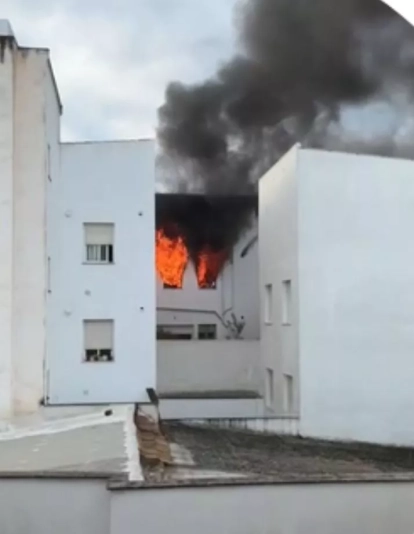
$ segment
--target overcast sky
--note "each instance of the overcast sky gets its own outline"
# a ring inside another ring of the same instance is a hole
[[[212,74],[219,63],[234,51],[233,10],[234,0],[0,0],[0,18],[9,18],[20,45],[50,47],[53,65],[64,107],[62,139],[70,140],[144,137],[153,136],[156,123],[156,109],[162,102],[166,84],[171,80],[194,82]]]

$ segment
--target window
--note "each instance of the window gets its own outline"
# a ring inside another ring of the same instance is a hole
[[[264,322],[269,325],[272,324],[273,316],[273,289],[272,284],[269,284],[265,285],[265,290],[264,313]]]
[[[157,340],[189,340],[193,339],[194,333],[194,325],[164,325],[160,324],[162,325],[157,325]]]
[[[215,324],[202,324],[198,325],[198,339],[201,340],[212,340],[217,339],[217,328]]]
[[[268,408],[272,408],[274,403],[274,374],[273,369],[268,368],[266,371],[265,392],[265,401],[266,405]]]
[[[111,320],[84,320],[84,360],[87,362],[110,362],[114,360],[113,345],[114,322]]]
[[[284,378],[284,409],[285,413],[290,414],[293,410],[293,398],[294,394],[293,389],[293,376],[285,373]]]
[[[290,325],[291,323],[291,280],[287,280],[282,282],[282,325]]]
[[[114,250],[113,246],[114,240],[114,224],[92,224],[88,223],[84,225],[84,232],[86,252],[86,256],[85,258],[87,263],[100,264],[112,264],[114,261]]]

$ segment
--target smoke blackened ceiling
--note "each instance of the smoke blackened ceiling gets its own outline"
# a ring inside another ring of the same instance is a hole
[[[240,54],[223,64],[213,78],[196,86],[185,86],[178,82],[171,83],[166,91],[166,102],[159,111],[158,137],[165,155],[176,167],[182,192],[197,188],[209,195],[249,194],[254,190],[259,176],[273,164],[297,140],[306,146],[411,157],[414,135],[414,32],[410,24],[379,0],[249,0],[238,3],[236,19],[240,46]],[[386,111],[381,116],[374,114],[379,101]],[[354,122],[349,128],[349,116]],[[376,126],[366,129],[371,123]]]
[[[223,196],[214,196],[179,194],[156,194],[156,224],[157,230],[162,230],[168,236],[172,238],[182,237],[193,260],[197,261],[202,250],[207,249],[219,252],[225,250],[229,251],[257,212],[257,196],[253,195]]]

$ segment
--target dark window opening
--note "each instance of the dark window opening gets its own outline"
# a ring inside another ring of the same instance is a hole
[[[113,353],[112,349],[85,349],[85,362],[110,362],[114,360]]]
[[[164,325],[157,325],[157,340],[189,340],[193,339],[193,325],[176,325],[172,326]]]
[[[214,324],[201,324],[203,325],[198,325],[198,339],[201,340],[212,340],[217,339],[217,326]]]

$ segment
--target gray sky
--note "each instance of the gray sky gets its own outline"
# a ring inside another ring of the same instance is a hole
[[[233,10],[234,0],[1,0],[0,18],[9,18],[20,45],[50,47],[53,65],[64,107],[62,134],[64,140],[144,137],[153,136],[156,123],[156,109],[162,103],[165,86],[171,79],[191,83],[212,74],[220,62],[228,57],[234,49]]]

